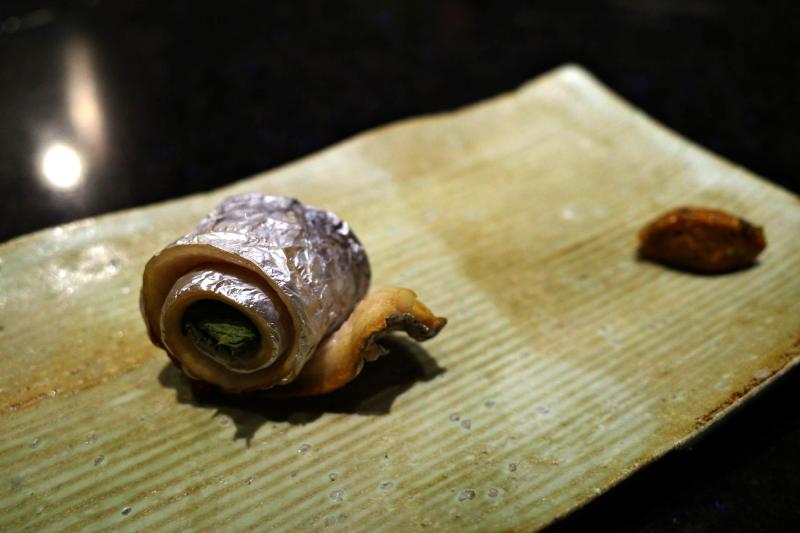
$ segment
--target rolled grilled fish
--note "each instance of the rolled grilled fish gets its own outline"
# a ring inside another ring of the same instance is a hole
[[[200,222],[196,228],[152,257],[145,267],[140,301],[143,316],[152,342],[163,349],[187,377],[213,385],[227,392],[249,392],[275,388],[272,392],[281,395],[322,394],[340,387],[358,375],[365,360],[371,360],[383,353],[378,340],[389,332],[403,330],[418,341],[433,337],[446,325],[446,319],[434,315],[409,289],[384,289],[367,295],[370,281],[370,267],[366,252],[348,224],[329,211],[307,206],[292,198],[247,194],[230,197]]]

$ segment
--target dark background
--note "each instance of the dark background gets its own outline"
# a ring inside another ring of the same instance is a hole
[[[365,129],[413,115],[453,108],[503,92],[563,62],[580,62],[618,93],[683,135],[797,193],[800,188],[794,164],[800,143],[798,83],[800,79],[800,11],[793,3],[686,0],[563,2],[372,1],[368,2],[221,2],[204,8],[197,2],[4,1],[0,10],[0,241],[54,224],[210,189],[303,156]],[[674,452],[555,527],[560,530],[637,531],[800,531],[800,413],[800,374],[793,372],[687,449]],[[59,143],[73,147],[83,160],[84,180],[71,190],[56,189],[42,176],[42,159],[48,147]]]

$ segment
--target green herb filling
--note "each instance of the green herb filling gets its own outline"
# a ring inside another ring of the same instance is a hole
[[[195,346],[203,352],[213,357],[228,360],[240,360],[251,356],[257,351],[260,341],[260,336],[255,326],[243,313],[224,303],[214,300],[202,300],[191,305],[183,315],[183,332],[190,337]]]

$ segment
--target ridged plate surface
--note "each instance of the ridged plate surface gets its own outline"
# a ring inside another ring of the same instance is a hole
[[[311,157],[217,191],[67,225],[15,239],[0,249],[0,529],[166,531],[267,529],[352,531],[475,530],[532,530],[552,522],[695,434],[796,362],[800,352],[800,205],[795,197],[674,135],[616,97],[578,67],[567,66],[543,76],[516,91],[452,113],[406,121],[360,135]],[[397,285],[413,288],[434,311],[451,319],[443,334],[420,347],[401,342],[349,389],[320,400],[198,405],[165,356],[148,342],[137,303],[143,264],[155,251],[187,231],[226,194],[250,191],[292,196],[336,212],[350,223],[370,253],[375,287]],[[637,261],[635,235],[640,226],[665,209],[684,204],[718,206],[764,225],[769,245],[756,267],[722,277],[696,276]]]

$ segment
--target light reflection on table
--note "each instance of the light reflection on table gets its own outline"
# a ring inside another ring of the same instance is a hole
[[[98,92],[97,76],[92,62],[91,49],[87,40],[80,33],[69,37],[64,50],[64,79],[66,106],[66,123],[57,124],[56,130],[63,133],[55,135],[47,128],[43,128],[40,134],[41,149],[38,164],[44,185],[59,193],[70,191],[77,194],[90,176],[89,169],[104,156],[105,142],[103,112]]]

